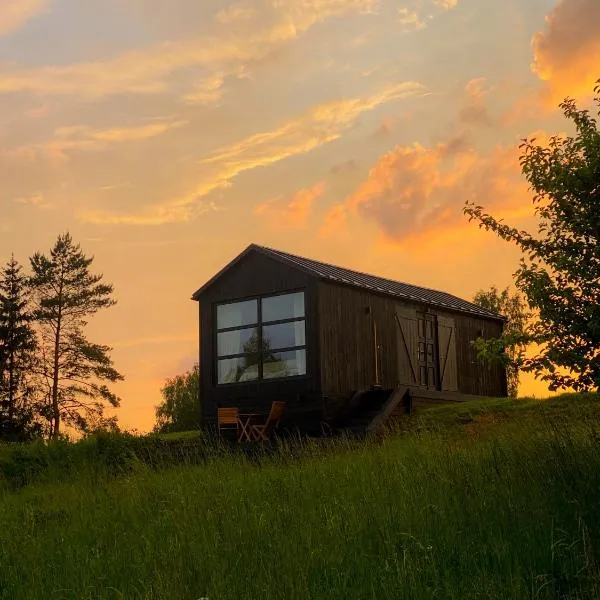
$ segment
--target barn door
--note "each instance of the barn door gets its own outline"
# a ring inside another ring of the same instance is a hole
[[[437,318],[438,324],[439,361],[441,389],[448,391],[458,391],[457,368],[456,337],[456,330],[454,318],[439,316]]]
[[[417,348],[418,384],[432,390],[439,389],[439,369],[438,354],[436,334],[436,316],[431,314],[423,313],[417,313],[417,326],[418,344]]]
[[[413,385],[417,384],[417,368],[416,364],[417,342],[417,328],[416,311],[407,307],[397,305],[395,315],[397,326],[397,371],[398,383],[404,385]]]

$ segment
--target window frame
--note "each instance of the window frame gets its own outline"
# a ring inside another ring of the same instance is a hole
[[[270,382],[292,381],[309,378],[308,349],[308,333],[306,328],[307,316],[307,293],[305,288],[301,288],[272,293],[263,294],[213,303],[213,320],[215,324],[213,338],[213,379],[215,387],[223,387],[247,385]],[[264,378],[264,357],[266,353],[262,348],[263,342],[263,327],[267,326],[298,322],[303,320],[305,328],[305,337],[303,345],[291,346],[269,350],[270,353],[280,353],[298,350],[305,350],[305,373],[286,377],[274,377]],[[249,380],[219,383],[219,361],[224,360],[252,356],[256,353],[241,353],[219,356],[218,351],[218,335],[224,332],[256,328],[258,334],[258,347],[262,350],[258,351],[258,378]],[[300,317],[293,317],[275,320],[263,321],[262,312],[262,299],[290,295],[303,292],[304,298],[304,315]],[[219,306],[246,302],[254,299],[257,303],[257,322],[233,327],[218,328],[218,322],[217,318]]]

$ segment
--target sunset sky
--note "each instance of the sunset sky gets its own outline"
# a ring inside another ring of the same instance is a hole
[[[518,263],[519,251],[469,223],[461,212],[465,200],[474,200],[517,227],[533,227],[531,198],[518,167],[518,144],[521,137],[567,131],[556,104],[568,94],[585,105],[600,74],[600,2],[593,0],[243,0],[0,0],[0,261],[5,262],[12,251],[23,264],[34,251],[49,251],[58,234],[68,230],[115,289],[117,305],[94,318],[88,332],[91,340],[112,346],[115,365],[127,378],[114,389],[123,399],[118,414],[122,427],[150,430],[164,380],[188,369],[197,358],[198,305],[189,298],[198,287],[251,242],[407,282],[441,289],[468,299],[480,288],[509,285]],[[543,395],[545,387],[526,378],[521,392]]]

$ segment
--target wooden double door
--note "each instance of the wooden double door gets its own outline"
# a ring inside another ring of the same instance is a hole
[[[418,386],[433,390],[458,391],[456,339],[455,322],[453,318],[398,305],[396,309],[398,366],[397,371],[398,384]]]
[[[418,384],[428,389],[440,389],[439,381],[440,379],[437,332],[437,321],[435,315],[421,313],[417,313],[417,352]]]

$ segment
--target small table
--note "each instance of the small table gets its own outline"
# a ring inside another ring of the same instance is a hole
[[[238,438],[238,442],[243,441],[251,441],[251,422],[254,417],[259,417],[262,415],[255,413],[246,413],[242,414],[239,414],[239,421],[241,428],[240,434]]]

